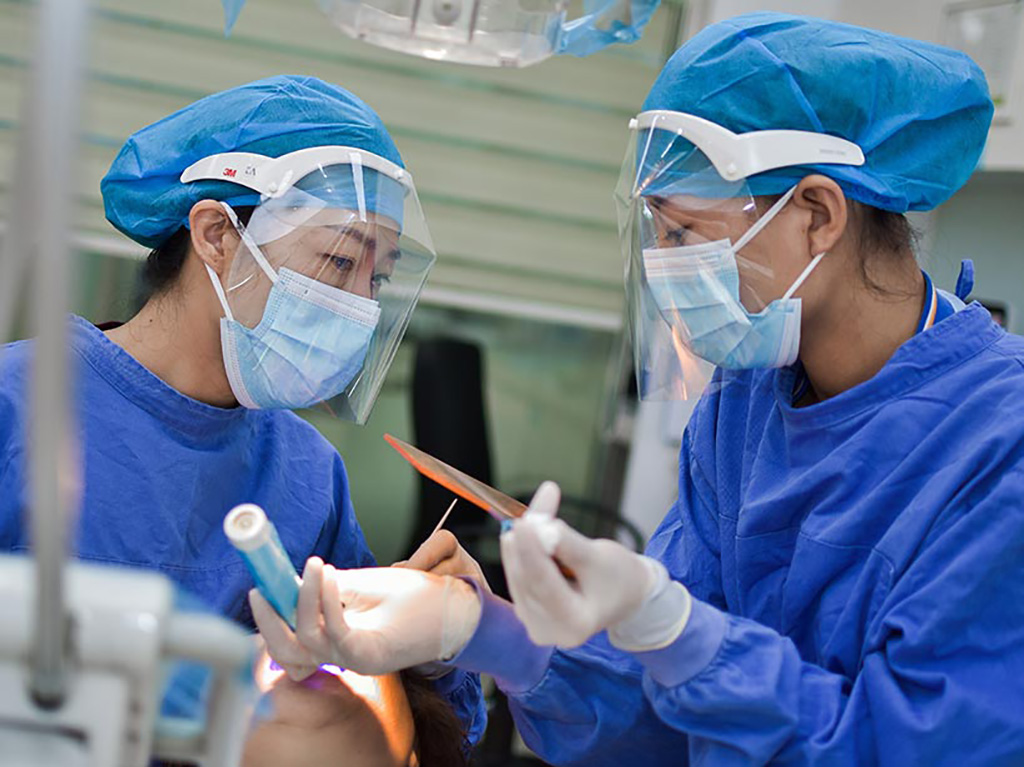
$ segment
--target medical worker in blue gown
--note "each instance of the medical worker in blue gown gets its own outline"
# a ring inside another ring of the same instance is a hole
[[[365,421],[435,256],[411,177],[381,120],[365,103],[340,87],[309,77],[279,76],[211,95],[137,132],[128,139],[101,184],[107,218],[120,231],[152,251],[144,269],[153,296],[125,325],[97,327],[76,316],[70,329],[83,492],[72,546],[81,559],[156,569],[240,624],[252,624],[246,596],[253,580],[222,532],[222,519],[235,504],[254,501],[266,509],[293,561],[299,566],[313,554],[341,568],[374,564],[353,511],[344,464],[332,445],[290,409],[315,407],[357,423]],[[23,340],[0,350],[0,551],[22,551],[29,547],[25,514],[25,424],[33,342]],[[484,721],[476,676],[459,672],[437,680],[437,689],[448,696],[475,737]]]
[[[993,110],[983,75],[968,57],[942,47],[821,20],[760,12],[709,26],[669,60],[633,124],[618,198],[642,391],[700,385],[696,356],[717,366],[682,437],[678,498],[641,557],[610,541],[587,540],[557,520],[558,487],[543,484],[525,517],[502,536],[502,556],[515,608],[479,589],[468,605],[449,577],[402,571],[403,582],[373,580],[373,570],[318,575],[320,613],[299,624],[298,643],[257,599],[258,618],[279,658],[292,663],[306,654],[376,671],[441,655],[460,667],[492,673],[509,696],[519,728],[530,747],[555,765],[1024,765],[1024,341],[1001,330],[978,303],[964,304],[972,282],[968,265],[954,294],[937,289],[915,261],[906,211],[935,209],[965,183],[981,155]],[[441,572],[471,572],[463,551],[439,536],[416,556]],[[409,640],[429,604],[444,617],[442,633]],[[560,574],[555,558],[576,574],[572,581]]]

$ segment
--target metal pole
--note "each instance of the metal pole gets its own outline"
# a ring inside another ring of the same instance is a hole
[[[30,394],[30,476],[31,538],[35,556],[37,584],[30,691],[40,706],[59,707],[66,696],[70,626],[64,598],[64,562],[67,555],[68,512],[79,485],[73,447],[66,320],[74,261],[70,237],[73,203],[77,188],[77,163],[82,75],[86,38],[87,0],[40,0],[38,7],[38,33],[29,101],[30,105],[23,132],[29,151],[29,175],[15,180],[15,184],[28,183],[28,205],[23,219],[10,222],[13,227],[25,227],[13,241],[27,246],[33,273],[33,309],[37,338]]]

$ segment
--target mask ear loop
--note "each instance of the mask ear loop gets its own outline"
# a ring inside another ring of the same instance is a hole
[[[733,247],[733,252],[736,253],[744,247],[769,224],[793,196],[797,187],[793,186],[780,199],[769,208],[766,212],[736,243]]]
[[[737,242],[733,249],[734,254],[751,241],[756,235],[762,231],[788,202],[793,196],[797,187],[793,186],[775,203],[765,213]],[[816,255],[791,286],[782,296],[781,301],[789,300],[807,279],[823,258],[827,252],[823,252]]]
[[[785,293],[782,297],[782,301],[789,300],[805,281],[827,253],[823,252],[815,256],[789,289]]]
[[[241,224],[235,212],[228,204],[221,202],[227,216],[258,264],[268,276],[272,284],[277,283],[278,277],[247,230]],[[224,312],[225,318],[230,321],[234,320],[223,286],[219,277],[209,264],[204,263],[205,267],[213,285],[215,292]]]
[[[245,226],[241,224],[234,210],[226,203],[222,202],[221,204],[232,224],[258,264],[268,277],[273,285],[278,281],[278,275],[269,263]]]
[[[218,276],[211,266],[204,262],[205,267],[213,285],[213,287],[224,312],[226,318],[230,321],[234,320],[233,315],[228,304],[223,286]]]

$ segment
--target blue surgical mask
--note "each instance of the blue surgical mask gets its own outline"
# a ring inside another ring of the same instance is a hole
[[[800,339],[801,299],[792,297],[823,257],[824,253],[817,255],[784,295],[755,314],[748,312],[740,300],[736,253],[756,236],[777,214],[792,196],[795,187],[785,195],[735,244],[728,240],[671,248],[645,249],[643,253],[646,282],[662,315],[670,325],[682,328],[688,346],[697,356],[722,368],[739,369],[782,367],[792,364],[798,356]]]
[[[207,270],[225,313],[221,321],[222,352],[229,384],[239,404],[252,409],[295,409],[308,407],[342,393],[361,371],[380,316],[379,302],[326,285],[287,268],[275,273],[244,229],[240,229],[243,240],[273,283],[260,322],[252,329],[234,320],[218,275],[207,265]]]

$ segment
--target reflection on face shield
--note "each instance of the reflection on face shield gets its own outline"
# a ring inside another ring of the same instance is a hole
[[[645,249],[643,255],[647,284],[661,313],[670,324],[679,325],[684,332],[687,346],[702,359],[727,369],[743,369],[786,366],[794,362],[799,349],[801,302],[791,297],[825,254],[818,255],[780,299],[774,300],[755,315],[747,311],[740,300],[739,251],[767,226],[792,197],[795,187],[773,205],[757,222],[735,241],[730,237],[710,241],[697,236],[692,243]],[[695,218],[695,227],[705,223]]]
[[[401,256],[397,226],[392,221],[369,214],[369,220],[361,221],[351,212],[333,210],[329,216],[322,211],[308,218],[305,224],[280,238],[264,245],[261,249],[268,262],[276,270],[287,268],[336,289],[374,300],[378,298],[382,286],[389,281]]]
[[[654,228],[654,234],[659,248],[719,241],[725,239],[736,241],[757,221],[757,210],[752,198],[710,201],[693,196],[674,195],[670,197],[653,196],[641,198],[641,203]]]

